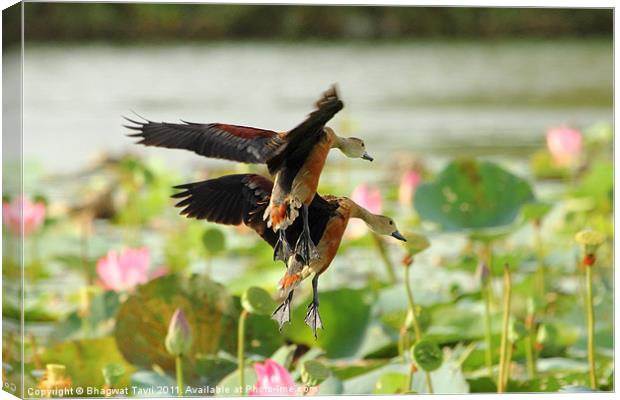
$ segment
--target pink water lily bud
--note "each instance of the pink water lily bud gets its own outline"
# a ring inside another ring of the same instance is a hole
[[[98,260],[96,270],[99,280],[99,284],[105,289],[119,292],[131,290],[136,286],[147,282],[151,279],[166,273],[161,268],[153,273],[149,272],[150,260],[150,253],[147,247],[135,249],[125,249],[120,252],[112,250]]]
[[[297,395],[298,389],[292,377],[286,369],[276,362],[268,358],[264,363],[255,363],[254,366],[257,377],[257,384],[247,393],[251,396],[293,396]]]
[[[422,179],[421,175],[418,171],[410,170],[404,174],[401,178],[399,189],[399,202],[402,206],[407,207],[411,207],[413,198],[416,189]]]
[[[187,354],[190,352],[192,345],[192,334],[190,326],[183,311],[178,307],[171,318],[166,338],[165,339],[165,346],[168,353],[176,357]]]
[[[16,235],[21,235],[22,231],[22,223],[21,219],[23,218],[23,235],[27,236],[36,231],[42,224],[45,218],[46,208],[44,202],[38,202],[34,203],[28,198],[24,196],[18,196],[9,203],[3,201],[3,222],[10,232]]]
[[[578,162],[582,152],[582,135],[580,130],[566,127],[556,127],[548,129],[546,138],[547,142],[547,147],[555,162],[558,166],[565,167],[571,166]]]
[[[354,189],[351,195],[351,199],[360,206],[375,214],[380,214],[382,211],[382,197],[379,189],[363,182]],[[348,239],[355,239],[365,235],[368,231],[366,224],[362,221],[358,219],[353,219],[349,221],[345,234]]]

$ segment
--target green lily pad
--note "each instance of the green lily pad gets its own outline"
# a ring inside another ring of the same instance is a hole
[[[247,289],[242,295],[241,300],[241,304],[245,310],[253,314],[267,316],[271,315],[275,307],[275,303],[267,291],[259,287],[254,287],[254,286]]]
[[[224,234],[220,229],[214,228],[209,228],[204,231],[202,237],[202,242],[205,248],[210,255],[216,255],[223,251],[226,247],[226,238]]]
[[[431,372],[437,370],[441,365],[443,361],[443,354],[437,343],[431,340],[423,339],[414,345],[411,351],[413,358],[418,366],[425,371]]]
[[[365,298],[366,290],[340,289],[320,293],[320,315],[325,329],[318,331],[318,340],[315,339],[310,328],[304,324],[304,319],[310,299],[302,303],[293,310],[291,324],[287,324],[283,329],[285,336],[295,343],[303,343],[312,347],[317,346],[324,349],[327,357],[332,358],[349,357],[355,355],[363,341],[370,318],[370,306]]]
[[[127,373],[122,376],[116,376],[116,384],[120,387],[127,385],[129,381],[128,375],[135,371],[135,367],[127,363],[119,351],[113,338],[109,338],[68,341],[60,343],[48,349],[41,355],[42,364],[63,364],[66,368],[66,374],[72,381],[74,387],[103,387],[105,383],[103,370],[114,364],[116,372],[122,369]]]
[[[233,396],[241,396],[241,391],[239,371],[235,370],[220,381],[217,387],[220,392],[217,393],[216,396],[224,396],[228,397]],[[244,371],[245,386],[245,390],[254,386],[257,382],[257,376],[254,367],[246,367]]]
[[[119,307],[115,332],[115,337],[119,348],[126,359],[133,364],[148,369],[153,365],[157,365],[172,374],[175,367],[174,358],[169,355],[164,345],[170,319],[177,308],[184,310],[194,336],[192,347],[186,358],[190,371],[192,367],[191,362],[196,354],[216,354],[220,349],[231,353],[235,351],[237,310],[231,297],[223,287],[204,276],[194,275],[188,277],[178,274],[171,274],[155,279],[140,287]]]
[[[408,388],[406,387],[407,377],[405,374],[394,372],[388,372],[383,375],[379,378],[373,391],[373,394],[401,394],[407,392]]]
[[[301,370],[301,374],[302,382],[308,386],[316,386],[320,384],[324,381],[331,375],[331,371],[322,363],[316,360],[306,360],[302,365]]]
[[[511,224],[519,212],[522,206],[534,199],[532,189],[526,181],[490,162],[469,160],[452,161],[439,175],[434,182],[423,183],[417,188],[415,206],[418,213],[422,219],[439,224],[443,229],[451,231],[484,229]]]
[[[524,222],[527,221],[540,220],[552,209],[552,205],[548,203],[540,202],[532,202],[524,205],[521,210],[521,217]]]
[[[126,372],[124,366],[121,364],[113,362],[115,363],[110,363],[104,366],[102,370],[102,375],[103,373],[105,383],[108,385],[113,386],[117,385],[120,380]]]

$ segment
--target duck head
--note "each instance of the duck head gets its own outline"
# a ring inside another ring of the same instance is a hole
[[[336,135],[331,128],[327,127],[325,129],[326,133],[331,134],[335,136],[334,146],[340,150],[348,157],[353,158],[361,158],[365,160],[371,161],[375,160],[368,153],[366,150],[364,141],[358,138],[352,137],[340,137]]]
[[[395,223],[392,218],[386,216],[380,215],[372,215],[372,217],[367,219],[366,222],[369,228],[375,233],[388,236],[388,235],[402,241],[407,241],[405,237],[400,233]]]

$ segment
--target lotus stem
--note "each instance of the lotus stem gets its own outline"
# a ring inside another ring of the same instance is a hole
[[[409,272],[411,265],[406,265],[404,269],[404,280],[407,296],[409,307],[409,312],[412,316],[413,323],[416,340],[418,343],[422,338],[422,334],[417,317],[415,309],[416,309],[412,290],[410,286],[409,276]],[[430,372],[425,371],[425,377],[428,391],[431,395],[433,392],[432,380],[431,379]],[[410,390],[414,371],[413,359],[407,381],[407,390]],[[413,258],[412,261],[413,264]]]
[[[503,281],[504,285],[503,308],[503,316],[502,331],[500,347],[500,351],[499,374],[497,383],[498,393],[503,393],[505,390],[505,382],[506,368],[507,354],[508,340],[509,320],[511,296],[511,279],[509,267],[506,263],[504,267],[504,277]]]
[[[592,279],[592,266],[586,266],[586,300],[587,322],[587,332],[588,336],[587,343],[590,382],[592,389],[597,389],[597,384],[595,360],[595,349],[594,326],[594,313],[593,302]]]
[[[484,284],[482,292],[484,303],[484,317],[485,339],[486,344],[485,355],[485,360],[488,372],[489,378],[493,379],[493,359],[492,346],[491,323],[490,302],[489,293],[488,282]]]
[[[386,268],[389,278],[390,282],[393,284],[397,283],[397,278],[395,273],[393,264],[388,255],[383,242],[379,235],[373,232],[371,234],[377,250]]]
[[[176,377],[178,392],[178,396],[183,398],[184,394],[183,370],[182,363],[182,356],[178,355],[175,359],[176,369]]]
[[[544,299],[546,291],[545,276],[545,269],[543,251],[541,231],[541,221],[537,219],[533,221],[534,231],[534,243],[536,251],[537,261],[537,268],[535,276],[535,281],[534,288],[536,292],[540,299]]]
[[[509,341],[508,342],[506,360],[505,370],[504,375],[504,387],[505,389],[507,385],[510,378],[511,372],[511,368],[512,358],[514,347],[514,343]]]
[[[528,313],[526,320],[527,335],[525,338],[525,342],[526,360],[528,379],[535,379],[536,375],[536,362],[534,345],[535,341],[534,334],[535,336],[535,324],[533,310]]]
[[[244,309],[240,315],[238,326],[238,361],[239,381],[241,389],[241,395],[245,395],[245,356],[244,352],[245,336],[245,322],[249,313]]]

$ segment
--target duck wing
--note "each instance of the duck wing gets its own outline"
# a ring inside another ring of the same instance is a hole
[[[141,139],[136,143],[150,146],[189,150],[203,156],[247,163],[264,163],[278,153],[285,143],[283,136],[274,131],[242,126],[218,123],[211,123],[205,124],[182,121],[182,123],[156,122],[148,120],[140,121],[124,118],[132,124],[124,126],[137,132],[127,135]]]
[[[174,206],[182,208],[181,214],[189,218],[202,219],[212,222],[228,225],[238,225],[242,223],[254,230],[269,244],[274,247],[278,239],[277,235],[266,223],[262,217],[265,209],[268,205],[273,184],[270,180],[262,176],[254,174],[235,174],[209,180],[175,186],[175,189],[183,190],[171,197],[181,200]]]
[[[264,212],[269,202],[273,185],[269,179],[257,174],[235,174],[198,182],[174,186],[181,191],[171,197],[181,200],[174,206],[182,208],[181,214],[189,218],[200,219],[227,225],[238,225],[242,223],[254,230],[268,243],[274,247],[278,240],[278,235],[267,224],[263,217]],[[317,194],[309,207],[309,220],[311,237],[315,244],[319,244],[329,219],[335,214],[338,204]],[[303,223],[301,218],[297,218],[292,225],[287,228],[286,232],[288,243],[295,243],[303,231]]]
[[[324,127],[327,122],[332,119],[334,115],[340,111],[344,106],[338,95],[336,86],[332,85],[329,90],[323,93],[320,99],[315,103],[316,109],[300,124],[291,130],[285,135],[286,145],[278,152],[274,153],[274,157],[267,161],[268,170],[272,175],[285,164],[293,169],[300,168],[309,153],[313,147],[322,137]]]

